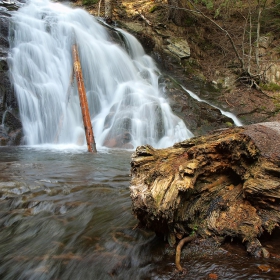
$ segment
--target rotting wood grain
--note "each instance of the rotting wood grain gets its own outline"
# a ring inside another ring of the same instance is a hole
[[[138,147],[132,157],[131,168],[132,179],[130,188],[133,211],[139,221],[139,225],[165,236],[167,240],[171,240],[170,236],[178,236],[182,238],[196,232],[198,236],[205,238],[219,236],[224,238],[229,237],[236,237],[242,240],[246,246],[249,253],[258,256],[269,256],[268,252],[261,245],[258,239],[265,231],[271,233],[275,227],[279,227],[280,217],[280,129],[280,123],[264,123],[230,129],[215,131],[207,135],[186,140],[167,149],[155,149],[150,146],[142,146]]]

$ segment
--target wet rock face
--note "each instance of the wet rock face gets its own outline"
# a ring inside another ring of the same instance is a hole
[[[9,47],[8,38],[8,22],[7,17],[9,17],[9,14],[2,11],[0,13],[1,14],[0,23],[0,44],[1,46],[0,50],[1,52],[1,56],[6,52]]]
[[[21,143],[22,135],[22,127],[18,111],[18,106],[15,95],[9,76],[9,69],[7,61],[9,50],[9,40],[8,42],[9,28],[10,14],[8,9],[11,7],[5,7],[4,4],[0,4],[0,146],[7,145],[18,145]]]
[[[190,97],[187,92],[183,91],[182,88],[175,84],[169,77],[163,76],[164,81],[166,86],[166,90],[165,92],[171,106],[173,112],[182,119],[183,119],[187,126],[193,133],[196,136],[203,135],[211,131],[224,128],[229,128],[235,126],[232,119],[221,114],[220,110],[204,102],[200,102]]]

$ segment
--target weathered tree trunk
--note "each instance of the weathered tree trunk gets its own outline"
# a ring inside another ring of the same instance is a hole
[[[112,8],[113,2],[113,0],[105,0],[105,19],[107,23],[111,24],[112,22],[112,14],[113,6]]]
[[[132,178],[130,187],[133,206],[133,210],[140,222],[139,226],[143,226],[167,237],[170,243],[175,243],[184,237],[194,233],[204,238],[214,236],[229,237],[239,237],[246,245],[248,250],[251,254],[269,256],[268,252],[263,248],[257,238],[265,231],[271,233],[280,221],[280,122],[272,122],[252,125],[244,127],[217,131],[205,136],[190,139],[166,149],[155,149],[150,146],[140,146],[133,155],[131,165]]]
[[[88,105],[83,79],[81,66],[78,51],[77,45],[75,44],[74,44],[72,49],[74,64],[74,70],[77,82],[78,89],[79,93],[80,103],[84,125],[85,131],[88,150],[89,152],[93,152],[95,153],[97,152],[96,147],[96,145],[92,128],[91,120]]]

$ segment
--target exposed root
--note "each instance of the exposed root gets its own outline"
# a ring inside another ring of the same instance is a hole
[[[248,252],[252,255],[256,257],[261,257],[268,258],[270,257],[270,253],[265,249],[257,238],[256,238],[247,243],[246,245],[247,249],[247,253]]]
[[[176,248],[176,253],[175,264],[177,269],[181,272],[183,271],[183,269],[181,265],[180,266],[180,262],[181,250],[184,244],[193,240],[197,237],[195,233],[194,235],[191,235],[182,239],[178,244]]]

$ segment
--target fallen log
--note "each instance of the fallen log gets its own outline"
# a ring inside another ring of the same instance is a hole
[[[84,84],[83,79],[81,66],[78,51],[77,45],[73,43],[72,52],[74,63],[74,70],[77,82],[77,84],[79,95],[80,103],[82,114],[85,131],[86,138],[88,150],[90,152],[95,153],[97,152],[96,147],[96,145],[92,128],[91,120],[88,105],[86,93]]]
[[[197,137],[176,144],[172,147],[164,149],[155,149],[148,145],[138,147],[132,156],[131,169],[132,177],[130,189],[133,211],[139,221],[139,226],[152,230],[158,234],[164,235],[169,242],[173,246],[186,236],[196,235],[203,238],[220,237],[221,241],[227,237],[236,237],[244,242],[249,253],[256,256],[269,257],[268,251],[263,247],[258,239],[265,231],[271,233],[275,227],[279,227],[280,215],[280,122],[271,122],[230,129],[216,131],[205,136]]]

